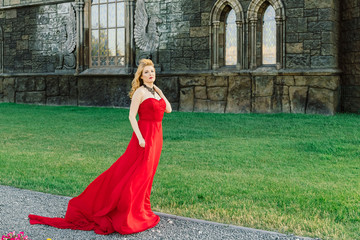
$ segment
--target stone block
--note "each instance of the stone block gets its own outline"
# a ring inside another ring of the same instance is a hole
[[[311,32],[320,32],[329,31],[333,31],[334,27],[334,22],[330,21],[315,21],[313,22],[309,22],[308,25],[308,31]]]
[[[226,77],[218,76],[210,76],[206,77],[206,86],[210,87],[221,86],[227,86],[228,84],[227,78]]]
[[[181,22],[172,22],[171,24],[171,28],[172,32],[180,33],[183,32],[189,32],[190,26],[190,22],[188,21],[183,21]]]
[[[278,76],[276,77],[276,81],[275,83],[279,85],[283,85],[290,86],[296,85],[295,84],[294,76]]]
[[[199,99],[195,99],[194,107],[194,111],[197,112],[209,112],[209,104],[210,100]]]
[[[326,89],[312,88],[309,89],[307,108],[305,113],[314,114],[320,114],[331,115],[335,114],[338,107],[339,99],[338,91],[334,91]]]
[[[323,88],[332,90],[336,90],[339,88],[340,84],[340,77],[338,76],[295,76],[295,82],[296,86],[309,86],[319,88]]]
[[[192,38],[192,42],[191,40],[192,45],[192,49],[195,50],[208,50],[209,46],[209,38],[207,37],[202,37],[200,38]]]
[[[107,93],[106,92],[106,87],[104,83],[104,80],[100,78],[89,78],[81,77],[78,81],[78,104],[82,106],[106,106],[110,105],[106,98]]]
[[[206,12],[202,12],[204,13],[201,13],[201,25],[206,26],[208,26],[210,19],[210,14]]]
[[[249,113],[251,110],[251,78],[247,76],[230,76],[229,79],[229,83],[227,100],[226,111],[228,113]]]
[[[191,69],[190,68],[191,62],[191,58],[172,58],[171,61],[171,70],[179,71],[183,71]]]
[[[322,1],[316,0],[305,0],[304,3],[305,3],[305,7],[306,9],[321,8],[334,8],[335,1],[333,0],[320,0]]]
[[[3,79],[4,78],[0,77],[0,93],[3,93]]]
[[[290,87],[289,88],[289,92],[291,111],[293,113],[305,113],[307,97],[308,89],[308,87],[292,86]]]
[[[304,1],[294,0],[287,0],[286,5],[289,8],[303,8],[304,6]]]
[[[209,101],[208,104],[209,108],[209,112],[216,113],[223,113],[225,112],[226,102],[227,101]]]
[[[68,96],[69,94],[69,88],[70,90],[69,82],[67,78],[60,78],[59,81],[59,94],[63,96]]]
[[[321,41],[320,40],[316,40],[312,39],[313,40],[304,40],[304,42],[303,49],[305,50],[309,50],[320,49],[321,45]]]
[[[345,86],[347,87],[343,87],[343,95],[348,97],[359,98],[360,98],[360,86]]]
[[[286,62],[287,68],[302,68],[309,67],[310,65],[310,57],[309,55],[301,54],[287,54],[286,58]]]
[[[41,91],[39,92],[17,92],[16,95],[16,103],[23,103],[40,104],[45,104],[46,102],[45,91]]]
[[[204,86],[195,86],[194,90],[196,100],[197,99],[207,99],[207,94],[206,87]]]
[[[200,27],[191,27],[190,30],[190,37],[195,38],[201,37],[205,37],[209,36],[209,27],[207,26],[204,26]]]
[[[360,113],[360,98],[345,97],[344,99],[343,97],[343,108],[345,112]]]
[[[297,54],[298,53],[302,53],[304,49],[303,44],[304,43],[287,43],[286,46],[286,52],[289,53],[293,53]]]
[[[253,112],[258,113],[272,113],[272,97],[255,97],[253,103]]]
[[[258,97],[270,96],[273,95],[274,91],[274,77],[270,76],[256,76],[255,78],[254,76],[253,89],[253,94]]]
[[[282,102],[281,104],[282,108],[282,112],[285,113],[291,113],[290,98],[289,96],[283,96],[282,98]]]
[[[17,9],[9,9],[11,10],[7,10],[6,13],[6,19],[12,19],[17,18]]]
[[[209,68],[210,64],[210,60],[208,59],[192,59],[191,64],[191,69],[194,70],[201,70]],[[196,56],[198,56],[197,53]]]
[[[179,110],[181,111],[188,112],[192,112],[194,109],[194,88],[192,87],[187,87],[185,88],[181,88],[180,91],[180,103]]]
[[[208,99],[215,101],[222,101],[226,100],[227,96],[227,91],[228,91],[227,87],[208,87],[207,89],[207,93]]]
[[[286,36],[286,43],[297,43],[299,42],[298,33],[287,33]]]
[[[335,56],[337,53],[337,49],[336,45],[332,44],[322,44],[321,47],[321,55],[327,56],[332,55],[330,56]]]
[[[291,8],[287,9],[287,16],[290,17],[303,17],[304,13],[304,10],[301,8]]]
[[[15,87],[16,91],[24,92],[25,91],[32,91],[36,90],[36,82],[34,78],[32,77],[18,77],[16,80],[16,82]]]
[[[46,95],[49,96],[55,96],[59,95],[59,79],[56,77],[47,77],[46,80]]]
[[[46,88],[46,82],[44,77],[35,77],[35,91],[44,91]]]
[[[70,86],[69,93],[70,96],[73,100],[74,98],[77,99],[78,97],[78,88],[77,84],[78,82],[76,77],[70,77],[68,78],[69,82],[69,88]]]
[[[318,20],[323,21],[331,20],[336,21],[337,21],[336,16],[335,10],[330,8],[325,8],[317,10],[319,11],[319,15]]]
[[[15,102],[15,78],[4,78],[3,81],[3,101],[6,102],[11,102],[11,103]]]
[[[337,62],[335,58],[335,56],[312,56],[311,59],[311,67],[314,68],[330,68],[335,67],[337,66]]]
[[[71,102],[69,96],[55,96],[53,97],[48,97],[46,103],[48,105],[73,105],[75,104],[71,104]]]
[[[204,76],[192,76],[188,77],[186,76],[183,76],[179,77],[180,86],[192,86],[196,85],[205,86],[205,83],[206,81]]]

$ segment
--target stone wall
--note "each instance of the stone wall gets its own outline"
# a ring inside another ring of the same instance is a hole
[[[343,71],[342,80],[342,105],[343,111],[349,112],[360,113],[360,1],[352,0],[345,0],[341,2],[342,14],[341,34],[342,38],[342,43],[341,47],[342,51],[341,62],[341,66]]]
[[[339,7],[336,0],[327,1],[311,0],[289,0],[284,2],[286,10],[286,68],[338,68],[338,50],[339,46],[338,42],[339,34]]]
[[[221,113],[274,113],[285,112],[283,113],[334,114],[339,110],[340,86],[340,78],[338,74],[331,74],[322,72],[314,73],[306,73],[300,74],[287,72],[280,75],[274,72],[272,73],[252,72],[254,73],[232,74],[225,74],[217,75],[207,74],[192,76],[179,76],[180,90],[180,111],[214,112]]]
[[[57,1],[23,0],[13,0],[10,5],[40,4],[35,6],[9,8],[7,7],[0,8],[0,24],[4,30],[4,54],[5,64],[4,72],[54,72],[57,65],[62,42],[64,37],[63,20],[69,17],[68,9],[71,1],[64,3]],[[185,0],[173,0],[169,1],[154,0],[146,2],[146,8],[149,16],[157,16],[163,21],[157,26],[160,34],[160,40],[158,56],[162,70],[166,72],[179,71],[204,71],[211,69],[210,54],[213,47],[210,42],[210,13],[216,1],[212,0],[201,1]],[[320,1],[316,0],[283,0],[286,18],[285,41],[285,67],[289,69],[294,68],[315,69],[338,68],[338,50],[339,10],[335,0]],[[250,2],[240,0],[244,12],[245,20]],[[244,43],[248,45],[249,32],[244,30]],[[250,28],[246,22],[244,29]],[[243,54],[250,54],[245,50]],[[250,56],[244,56],[245,60]],[[85,18],[89,17],[85,13]]]
[[[333,114],[339,110],[340,83],[338,71],[339,59],[339,0],[282,0],[286,18],[284,26],[284,69],[266,68],[262,66],[250,70],[247,63],[242,70],[229,67],[221,68],[216,71],[211,70],[211,37],[210,14],[216,0],[195,1],[191,0],[145,0],[148,16],[158,16],[162,21],[158,26],[160,37],[158,56],[162,72],[158,73],[157,82],[172,103],[175,109],[182,111],[216,112],[223,113],[246,113],[250,112],[267,113],[285,112],[290,113],[310,113]],[[66,105],[107,106],[127,107],[130,101],[127,95],[132,77],[132,73],[115,75],[109,69],[103,68],[97,72],[88,70],[77,75],[73,72],[57,71],[64,36],[63,21],[69,17],[69,8],[74,1],[42,0],[3,0],[4,5],[0,7],[0,25],[4,32],[4,70],[0,77],[0,102],[9,102]],[[354,7],[356,0],[347,0],[346,6],[341,6],[344,11],[342,25],[344,40],[344,60],[341,66],[344,70],[343,83],[343,106],[347,111],[355,106],[359,105],[359,81],[357,81],[358,41],[346,41],[352,37],[357,40],[358,21],[358,6]],[[244,22],[244,59],[249,59],[249,24]],[[245,20],[251,0],[240,0]],[[133,54],[137,53],[140,49],[132,49]],[[85,33],[85,46],[89,42]],[[88,17],[86,10],[84,18]],[[352,28],[347,25],[357,26]]]
[[[164,22],[159,25],[160,39],[160,63],[165,71],[172,70],[203,70],[210,69],[210,51],[213,46],[210,46],[209,37],[209,31],[210,13],[212,8],[216,1],[210,0],[205,1],[179,0],[165,1],[156,0],[147,2],[148,11],[150,15],[158,15]],[[336,0],[321,1],[317,0],[283,0],[286,18],[285,42],[286,54],[285,58],[286,68],[338,68],[339,8]],[[244,13],[245,19],[250,2],[240,0]],[[249,33],[245,31],[245,39],[247,39]],[[245,24],[244,30],[249,27]]]
[[[66,33],[64,27],[64,20],[69,18],[70,3],[64,3],[60,4],[56,4],[31,7],[26,7],[6,9],[0,10],[0,24],[4,33],[4,73],[13,73],[34,72],[41,73],[54,72],[59,63],[59,55],[61,52],[62,43],[66,41]]]
[[[0,7],[2,6],[6,7],[7,6],[17,6],[32,5],[41,4],[48,3],[46,4],[57,3],[65,2],[68,0],[46,0],[48,1],[40,0],[2,0],[0,3]]]

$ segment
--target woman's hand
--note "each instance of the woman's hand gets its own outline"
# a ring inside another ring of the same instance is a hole
[[[158,93],[160,97],[164,99],[166,103],[166,107],[165,111],[166,113],[170,113],[172,110],[171,104],[170,103],[165,96],[160,88],[158,88],[154,83],[154,90]]]
[[[144,148],[145,146],[145,141],[142,137],[139,141],[139,143],[140,147]]]

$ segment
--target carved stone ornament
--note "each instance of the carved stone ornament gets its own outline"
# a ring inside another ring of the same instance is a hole
[[[76,65],[76,58],[74,53],[76,46],[76,17],[74,8],[72,4],[69,6],[69,10],[70,16],[62,20],[62,26],[59,27],[64,29],[60,30],[59,29],[59,34],[63,34],[63,36],[60,36],[61,42],[60,41],[61,46],[59,54],[59,63],[56,69],[75,69]]]
[[[144,0],[139,0],[136,2],[135,19],[134,36],[136,45],[138,46],[141,51],[136,60],[137,64],[139,59],[144,58],[152,59],[156,63],[156,59],[157,51],[159,44],[159,34],[157,30],[157,24],[162,22],[162,20],[156,16],[150,16],[150,20],[146,11],[145,4]]]

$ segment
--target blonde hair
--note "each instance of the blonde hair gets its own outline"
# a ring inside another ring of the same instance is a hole
[[[132,81],[132,87],[129,93],[129,97],[132,98],[133,94],[135,93],[136,89],[143,85],[143,81],[141,78],[143,71],[146,66],[150,66],[154,67],[154,63],[149,59],[142,59],[139,61],[139,65],[136,72],[133,80]]]

